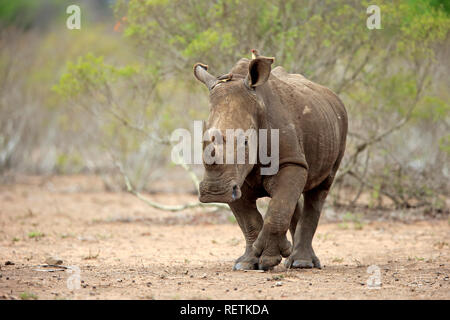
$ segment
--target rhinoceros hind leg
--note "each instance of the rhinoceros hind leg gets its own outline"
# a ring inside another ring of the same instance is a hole
[[[302,215],[303,209],[303,199],[299,199],[296,206],[294,213],[291,220],[289,230],[292,238],[292,242],[294,245],[295,239],[295,233],[298,223],[299,220]]]
[[[321,269],[322,267],[320,261],[314,253],[308,255],[304,255],[303,257],[298,254],[293,255],[295,254],[294,253],[289,257],[286,259],[285,264],[286,268],[316,268]]]

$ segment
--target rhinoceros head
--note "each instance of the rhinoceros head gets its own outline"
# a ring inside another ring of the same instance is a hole
[[[234,66],[230,73],[220,77],[216,77],[208,73],[206,65],[200,63],[194,64],[194,76],[208,87],[210,95],[210,114],[203,131],[207,133],[203,145],[203,162],[205,169],[204,179],[200,184],[200,202],[218,202],[229,203],[241,197],[241,188],[246,178],[257,162],[257,134],[260,127],[264,109],[255,92],[255,88],[265,84],[270,75],[273,58],[258,56],[251,60],[242,59]]]

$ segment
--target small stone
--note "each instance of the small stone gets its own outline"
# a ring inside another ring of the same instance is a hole
[[[61,265],[63,264],[63,260],[61,258],[54,256],[49,256],[51,257],[46,257],[48,258],[44,261],[49,265]]]
[[[282,286],[283,285],[282,281],[277,281],[275,285],[278,286]]]

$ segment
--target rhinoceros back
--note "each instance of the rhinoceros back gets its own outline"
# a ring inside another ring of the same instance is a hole
[[[342,102],[336,94],[327,88],[311,81],[299,74],[289,74],[281,67],[277,67],[272,70],[270,81],[272,89],[276,92],[282,102],[282,108],[281,112],[285,113],[287,118],[295,125],[299,140],[302,145],[309,168],[307,189],[313,188],[326,178],[335,167],[337,168],[344,153],[348,122],[345,108]]]

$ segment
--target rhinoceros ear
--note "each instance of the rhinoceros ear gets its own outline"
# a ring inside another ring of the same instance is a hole
[[[271,66],[275,59],[272,57],[267,57],[259,56],[254,59],[250,61],[249,68],[249,72],[246,78],[246,82],[248,86],[253,88],[261,85],[265,83],[268,79],[270,75],[271,70]]]
[[[205,84],[208,88],[210,90],[216,85],[218,81],[216,77],[207,72],[208,66],[204,64],[200,63],[196,63],[193,68],[194,74],[195,77],[200,81]]]

